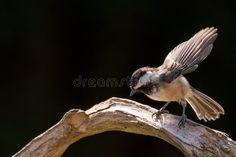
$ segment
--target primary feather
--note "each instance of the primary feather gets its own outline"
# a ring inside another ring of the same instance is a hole
[[[197,69],[199,63],[201,63],[210,53],[213,47],[213,43],[217,37],[217,29],[213,27],[209,28],[206,28],[200,31],[187,41],[184,42],[175,47],[167,56],[163,64],[168,71],[163,78],[167,80],[170,82],[177,77],[182,74],[185,74],[193,71]]]

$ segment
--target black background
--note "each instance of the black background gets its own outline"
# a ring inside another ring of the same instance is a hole
[[[236,34],[236,9],[232,2],[228,1],[160,1],[154,0],[138,1],[123,0],[115,1],[107,0],[69,1],[39,0],[35,1],[25,0],[0,1],[0,51],[1,55],[0,60],[1,65],[0,90],[0,122],[1,126],[0,133],[1,156],[9,156],[14,154],[33,138],[41,133],[57,122],[67,110],[74,108],[87,109],[99,102],[113,96],[129,98],[129,89],[127,85],[120,87],[75,87],[72,82],[80,76],[84,78],[114,78],[118,80],[130,76],[135,69],[144,66],[159,66],[168,52],[178,44],[190,38],[195,33],[206,26],[214,26],[218,28],[219,35],[211,55],[200,65],[199,69],[187,77],[194,87],[215,99],[224,107],[226,114],[216,121],[206,123],[198,120],[192,109],[188,107],[187,112],[188,118],[218,130],[228,133],[232,139],[236,139],[235,114],[236,106],[234,101],[236,84],[235,82],[236,58],[235,38]],[[120,132],[109,132],[86,138],[74,144],[65,152],[64,157],[90,157],[94,156],[103,157],[163,156],[183,156],[181,152],[167,143],[157,138]],[[131,99],[159,108],[164,104],[152,101],[140,93]],[[181,114],[181,107],[174,103],[167,109],[174,114]]]

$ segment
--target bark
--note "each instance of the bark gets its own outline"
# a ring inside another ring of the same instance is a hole
[[[181,150],[185,156],[202,157],[236,157],[236,142],[231,139],[224,133],[207,127],[187,119],[187,121],[184,128],[179,129],[178,122],[180,117],[166,113],[161,115],[156,119],[152,118],[153,113],[157,112],[157,110],[149,106],[127,99],[117,98],[113,97],[104,102],[102,102],[85,111],[78,109],[73,109],[67,112],[59,122],[43,133],[36,137],[12,157],[60,157],[66,149],[73,143],[85,137],[108,131],[117,130],[132,133],[153,136],[164,140]]]

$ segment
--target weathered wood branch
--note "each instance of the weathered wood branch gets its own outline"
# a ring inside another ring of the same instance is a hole
[[[114,97],[109,99],[94,106],[86,111],[75,109],[68,111],[59,122],[45,132],[35,138],[17,153],[13,157],[60,157],[66,149],[73,143],[82,138],[99,133],[113,130],[117,130],[132,133],[148,135],[163,139],[181,150],[185,156],[204,157],[236,157],[236,143],[224,133],[219,131],[214,130],[189,120],[186,123],[185,128],[179,129],[178,125],[179,117],[169,114],[163,114],[156,120],[152,119],[152,114],[156,112],[157,110],[148,106],[127,99],[117,98]]]

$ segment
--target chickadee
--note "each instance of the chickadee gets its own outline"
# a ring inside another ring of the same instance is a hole
[[[220,114],[224,114],[224,110],[220,104],[219,104],[211,98],[192,87],[187,80],[183,75],[195,71],[200,63],[209,55],[213,47],[213,43],[217,37],[217,29],[213,27],[203,29],[197,33],[191,38],[175,47],[167,56],[164,61],[162,65],[158,67],[143,67],[135,71],[132,75],[130,80],[131,96],[136,93],[140,92],[143,93],[150,98],[154,100],[168,102],[155,114],[156,116],[164,112],[166,108],[170,102],[177,102],[183,107],[182,114],[181,118],[178,124],[179,128],[184,127],[186,120],[185,109],[188,102],[195,112],[197,116],[200,120],[202,119],[205,121],[210,120],[214,120],[219,118]]]

